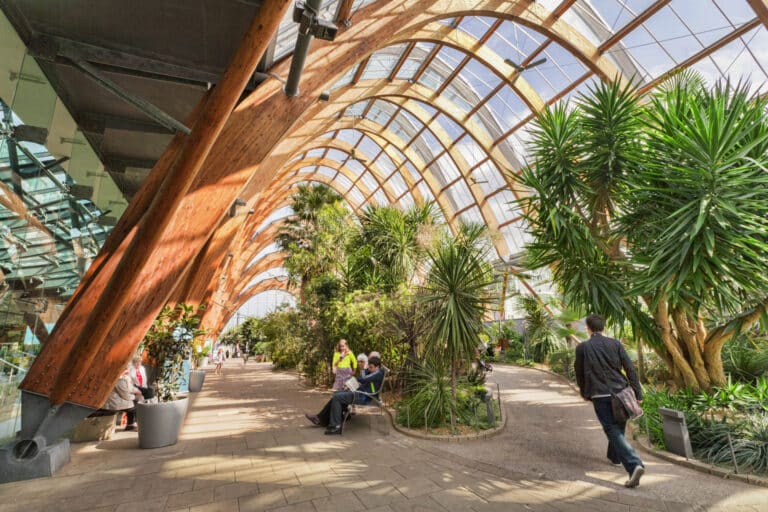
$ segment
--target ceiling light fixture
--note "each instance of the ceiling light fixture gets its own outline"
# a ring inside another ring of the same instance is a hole
[[[548,58],[542,58],[525,65],[520,65],[511,60],[507,58],[504,62],[514,68],[515,72],[514,76],[510,82],[510,86],[514,84],[517,79],[518,79],[522,72],[533,68],[538,66],[546,62]]]

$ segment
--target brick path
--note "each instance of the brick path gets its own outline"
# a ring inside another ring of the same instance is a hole
[[[692,500],[685,504],[645,489],[627,490],[619,485],[624,476],[608,467],[597,471],[616,475],[609,478],[596,477],[589,467],[599,459],[588,442],[584,447],[582,472],[554,471],[552,457],[567,448],[554,446],[540,454],[531,454],[537,445],[514,440],[536,437],[537,432],[520,433],[516,417],[510,416],[507,432],[496,438],[457,445],[411,439],[385,427],[379,418],[356,417],[341,437],[324,436],[322,429],[311,427],[303,418],[304,411],[317,411],[329,395],[298,387],[295,375],[270,371],[269,365],[250,362],[244,370],[237,361],[227,362],[223,376],[207,375],[204,390],[195,397],[179,444],[155,450],[138,450],[136,433],[119,431],[111,441],[73,445],[72,461],[53,478],[0,485],[0,512],[60,511],[117,512],[187,511],[191,512],[302,511],[472,511],[476,512],[557,511],[604,511],[768,510],[767,490],[727,481],[723,497],[707,502]],[[661,477],[654,467],[649,474],[649,489],[668,478],[681,490],[710,485],[707,476],[682,468],[680,472]],[[558,405],[539,403],[538,408],[558,407],[565,414],[584,409],[570,406],[564,389]],[[507,410],[518,416],[526,414],[508,388]],[[566,425],[541,425],[538,431],[565,429]],[[512,374],[497,368],[497,379],[515,379]],[[574,435],[580,430],[595,429],[573,423]],[[565,466],[579,459],[568,457]]]

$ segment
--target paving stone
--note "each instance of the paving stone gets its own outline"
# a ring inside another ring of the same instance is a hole
[[[415,477],[400,481],[391,482],[406,498],[414,498],[423,495],[428,494],[442,490],[443,489],[431,480],[425,477]]]
[[[479,504],[486,503],[486,501],[469,490],[461,487],[454,489],[444,490],[431,494],[429,497],[450,511],[458,511],[471,510],[471,507]]]
[[[172,508],[176,508],[186,506],[192,506],[206,504],[212,502],[214,498],[214,490],[211,488],[176,494],[174,494],[168,497],[167,507]]]
[[[281,489],[255,495],[238,498],[239,508],[240,511],[255,511],[271,509],[288,504],[287,503]]]
[[[214,488],[236,482],[235,481],[235,473],[233,472],[218,472],[213,475],[209,475],[203,478],[198,478],[194,479],[194,490],[198,490],[206,488]]]
[[[286,502],[290,504],[307,501],[310,501],[316,498],[327,496],[329,495],[328,491],[323,485],[307,486],[303,486],[299,486],[284,488],[283,493],[286,499]]]
[[[214,489],[214,498],[216,501],[229,500],[236,500],[241,497],[257,494],[260,492],[259,484],[248,482],[237,482],[219,486]]]
[[[195,481],[192,479],[158,479],[153,482],[149,489],[145,493],[147,497],[157,497],[189,492],[194,489]]]
[[[418,496],[418,497],[407,499],[399,499],[394,501],[388,505],[394,512],[446,512],[453,509],[447,509],[428,496]]]
[[[164,512],[166,504],[166,499],[162,498],[152,498],[154,499],[136,501],[129,503],[124,503],[117,506],[114,512]]]
[[[339,494],[357,490],[365,489],[371,486],[369,482],[362,480],[335,478],[329,478],[325,474],[325,478],[322,482],[330,494]]]
[[[353,492],[348,492],[341,494],[336,494],[324,497],[313,499],[312,502],[317,512],[335,512],[339,511],[350,512],[355,512],[365,510],[366,507]]]
[[[301,502],[303,503],[298,503],[275,508],[266,509],[266,512],[315,512],[314,505],[310,502]]]
[[[373,508],[388,504],[398,499],[405,498],[393,485],[386,483],[380,483],[366,488],[354,491],[354,493],[361,502],[368,508]]]
[[[274,510],[409,512],[418,511],[523,512],[635,512],[639,510],[673,512],[767,512],[766,489],[700,474],[650,457],[644,461],[649,470],[640,489],[623,489],[624,473],[608,468],[603,459],[605,440],[592,414],[567,387],[547,385],[549,375],[529,369],[507,370],[502,364],[492,377],[513,379],[503,386],[506,406],[518,412],[510,414],[507,430],[492,439],[462,443],[439,443],[409,438],[394,432],[387,437],[366,428],[353,429],[345,436],[331,438],[304,424],[303,411],[317,410],[329,395],[297,388],[292,374],[272,372],[268,365],[250,365],[244,369],[229,366],[224,377],[210,380],[192,404],[179,444],[151,451],[137,450],[135,437],[125,433],[116,439],[73,447],[72,462],[51,478],[0,485],[1,512],[116,512],[165,510],[243,512]],[[550,480],[523,473],[529,467],[545,473]],[[283,395],[278,403],[273,396],[278,387]],[[566,423],[578,429],[563,429]]]
[[[217,501],[212,503],[190,507],[189,512],[239,512],[239,504],[236,498],[231,500]]]

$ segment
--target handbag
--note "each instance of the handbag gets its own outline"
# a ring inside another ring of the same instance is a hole
[[[644,412],[636,397],[634,389],[628,385],[618,392],[610,391],[611,395],[611,404],[614,420],[620,423],[625,423],[631,419],[636,419],[642,416]],[[589,346],[593,353],[593,360],[599,368],[606,385],[608,385],[608,380],[604,371],[602,359],[598,357],[593,347]]]

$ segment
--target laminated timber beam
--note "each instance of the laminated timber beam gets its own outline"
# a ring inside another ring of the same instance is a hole
[[[450,137],[437,122],[432,122],[432,117],[416,105],[411,105],[408,109],[405,103],[385,96],[386,100],[405,107],[408,112],[419,120],[441,144],[444,151],[458,170],[467,188],[472,195],[471,202],[477,206],[486,224],[492,232],[498,229],[499,220],[495,216],[491,209],[479,184],[470,179],[470,166]],[[436,160],[424,161],[404,141],[376,123],[365,119],[355,124],[357,130],[375,133],[389,142],[408,158],[417,169],[422,169],[422,176],[444,214],[445,218],[450,221],[456,213],[445,199],[444,187],[439,183],[437,177],[430,167]],[[509,251],[504,238],[498,237],[493,241],[500,256],[506,255]],[[412,180],[406,178],[409,173],[400,171],[401,175],[413,190]],[[332,131],[337,128],[335,124],[323,125],[321,129]],[[498,168],[504,168],[506,160],[494,162]],[[449,222],[454,232],[457,227],[456,222]],[[510,188],[514,193],[516,188],[510,183]],[[335,123],[336,118],[330,117],[331,123]],[[508,180],[508,177],[502,175],[502,179]],[[382,92],[375,86],[376,91]],[[502,157],[499,153],[496,158]],[[441,111],[451,117],[447,112]]]
[[[244,223],[229,219],[218,231],[230,235],[226,237],[212,237],[204,249],[186,274],[187,278],[180,290],[173,292],[177,300],[192,304],[208,303],[216,288],[215,275],[221,267],[230,251],[233,240],[237,240],[244,231]],[[323,183],[335,189],[343,196],[343,191],[339,190],[339,184],[330,177],[320,174],[314,173],[294,175],[291,183],[314,182]],[[369,191],[363,183],[356,186],[364,193]],[[358,211],[360,206],[351,204],[354,211]]]
[[[98,298],[99,291],[104,288],[119,259],[133,239],[137,226],[153,200],[156,190],[160,187],[184,142],[184,135],[179,133],[175,135],[165,152],[150,173],[141,188],[111,231],[102,248],[84,275],[51,334],[47,346],[55,346],[75,337],[84,328],[88,315],[88,306],[92,306]],[[49,392],[52,377],[69,354],[69,347],[60,347],[56,350],[45,348],[40,352],[22,384],[21,389],[44,395]],[[188,120],[193,125],[199,115],[207,96],[200,101]],[[81,302],[82,296],[87,298]]]
[[[251,267],[247,273],[242,274],[230,289],[234,300],[247,293],[256,283],[253,282],[259,275],[269,270],[283,268],[286,257],[285,253],[277,252],[265,256],[259,260]]]
[[[67,318],[81,317],[80,329],[69,333],[67,339],[55,330],[43,351],[56,352],[56,357],[38,357],[22,386],[24,390],[47,396],[54,414],[60,404],[67,402],[93,408],[99,408],[112,388],[113,382],[129,359],[149,326],[170,295],[194,254],[186,253],[186,259],[176,259],[177,247],[185,242],[184,238],[197,236],[214,228],[208,219],[205,228],[192,227],[194,216],[186,215],[180,226],[177,215],[190,190],[199,180],[200,170],[232,112],[243,90],[290,4],[287,0],[276,0],[262,5],[218,86],[212,91],[189,136],[184,138],[175,155],[169,155],[171,147],[161,158],[173,163],[161,184],[151,191],[151,200],[144,210],[131,241],[119,255],[102,250],[105,256],[98,272],[98,286],[88,286],[69,305]],[[205,201],[196,200],[197,210]],[[129,302],[131,306],[127,315],[125,307]],[[38,424],[31,433],[40,432]],[[217,210],[214,217],[220,218],[221,212]],[[171,278],[166,271],[178,274]],[[152,251],[160,246],[164,250]]]
[[[258,294],[268,290],[280,290],[288,292],[289,289],[287,281],[283,278],[283,279],[271,277],[272,278],[267,278],[254,285],[249,291],[250,293],[239,296],[234,303],[235,307],[235,311],[240,307],[246,303],[249,299]]]
[[[747,0],[750,6],[753,10],[758,18],[763,24],[768,29],[768,0]]]

